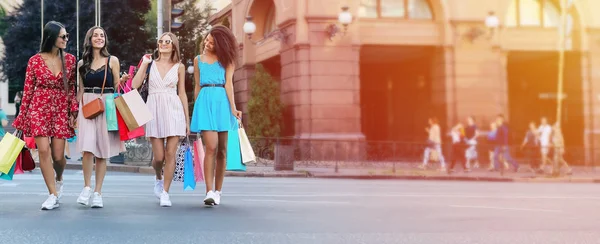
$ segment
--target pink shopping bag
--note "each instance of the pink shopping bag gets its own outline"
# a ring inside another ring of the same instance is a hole
[[[196,181],[197,182],[204,181],[204,159],[205,153],[203,145],[202,140],[199,136],[198,138],[199,139],[194,142],[194,173]]]

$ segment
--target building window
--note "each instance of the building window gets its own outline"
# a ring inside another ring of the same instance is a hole
[[[267,13],[266,20],[265,18],[264,34],[265,36],[269,34],[273,31],[276,30],[275,9],[275,8],[274,4],[271,4]]]
[[[513,0],[509,6],[509,11],[506,17],[506,26],[511,27],[536,27],[555,28],[559,26],[560,20],[560,9],[554,0]],[[571,15],[572,11],[570,9],[568,19],[572,19]]]
[[[433,20],[433,13],[428,0],[361,0],[359,10],[358,16],[362,18],[393,18],[416,19]]]

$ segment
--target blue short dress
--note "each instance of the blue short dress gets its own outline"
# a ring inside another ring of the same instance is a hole
[[[200,75],[200,82],[201,90],[195,102],[191,121],[190,130],[195,133],[206,131],[211,131],[224,132],[237,128],[237,121],[231,110],[226,92],[224,87],[225,83],[225,68],[217,61],[210,63],[203,62],[199,56],[197,56]],[[204,86],[206,85],[222,85],[220,86]]]

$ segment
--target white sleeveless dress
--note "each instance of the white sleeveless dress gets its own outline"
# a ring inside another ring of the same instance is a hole
[[[174,65],[166,74],[164,78],[161,77],[155,62],[151,64],[148,82],[149,82],[147,105],[153,115],[153,119],[145,125],[146,137],[155,138],[165,138],[175,136],[185,137],[186,133],[186,121],[183,106],[177,92],[179,63]]]

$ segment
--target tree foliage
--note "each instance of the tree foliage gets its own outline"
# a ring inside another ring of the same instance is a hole
[[[199,40],[201,42],[203,36],[210,27],[208,20],[210,16],[212,7],[208,2],[201,8],[198,7],[195,0],[187,0],[183,3],[184,15],[181,16],[181,20],[184,24],[182,28],[174,32],[178,37],[180,42],[181,54],[182,54],[184,63],[193,60],[196,55],[201,54],[197,44]]]
[[[3,6],[1,4],[0,6],[0,37],[3,37],[5,33],[7,28],[8,28],[8,24],[5,19],[7,15],[7,13]]]
[[[231,28],[231,23],[230,25],[229,19],[226,15],[221,22],[221,25],[225,26],[229,28]]]
[[[143,54],[149,51],[150,43],[149,36],[142,27],[145,23],[144,15],[150,10],[150,0],[102,0],[101,26],[106,30],[109,43],[109,52],[119,58],[123,67],[130,65],[136,65]],[[11,94],[23,88],[26,65],[30,57],[39,51],[41,35],[41,19],[40,8],[41,0],[23,0],[22,4],[15,9],[6,19],[8,26],[3,39],[6,50],[5,55],[0,62],[4,72],[9,81],[9,85]],[[44,0],[44,24],[52,20],[63,23],[71,37],[68,43],[66,51],[75,55],[77,52],[76,31],[77,24],[76,1],[52,0]],[[86,31],[95,24],[94,19],[95,7],[94,0],[80,0],[80,19],[79,44],[82,48]]]
[[[150,11],[147,12],[144,17],[145,21],[145,30],[149,35],[152,40],[155,40],[157,36],[158,31],[157,28],[157,11],[158,9],[157,0],[150,0],[151,6]]]
[[[280,96],[280,89],[279,82],[274,79],[265,69],[261,64],[257,64],[254,77],[250,81],[250,97],[248,103],[249,122],[247,123],[248,127],[248,135],[255,137],[279,137],[282,129],[283,111],[284,106],[283,105]]]

